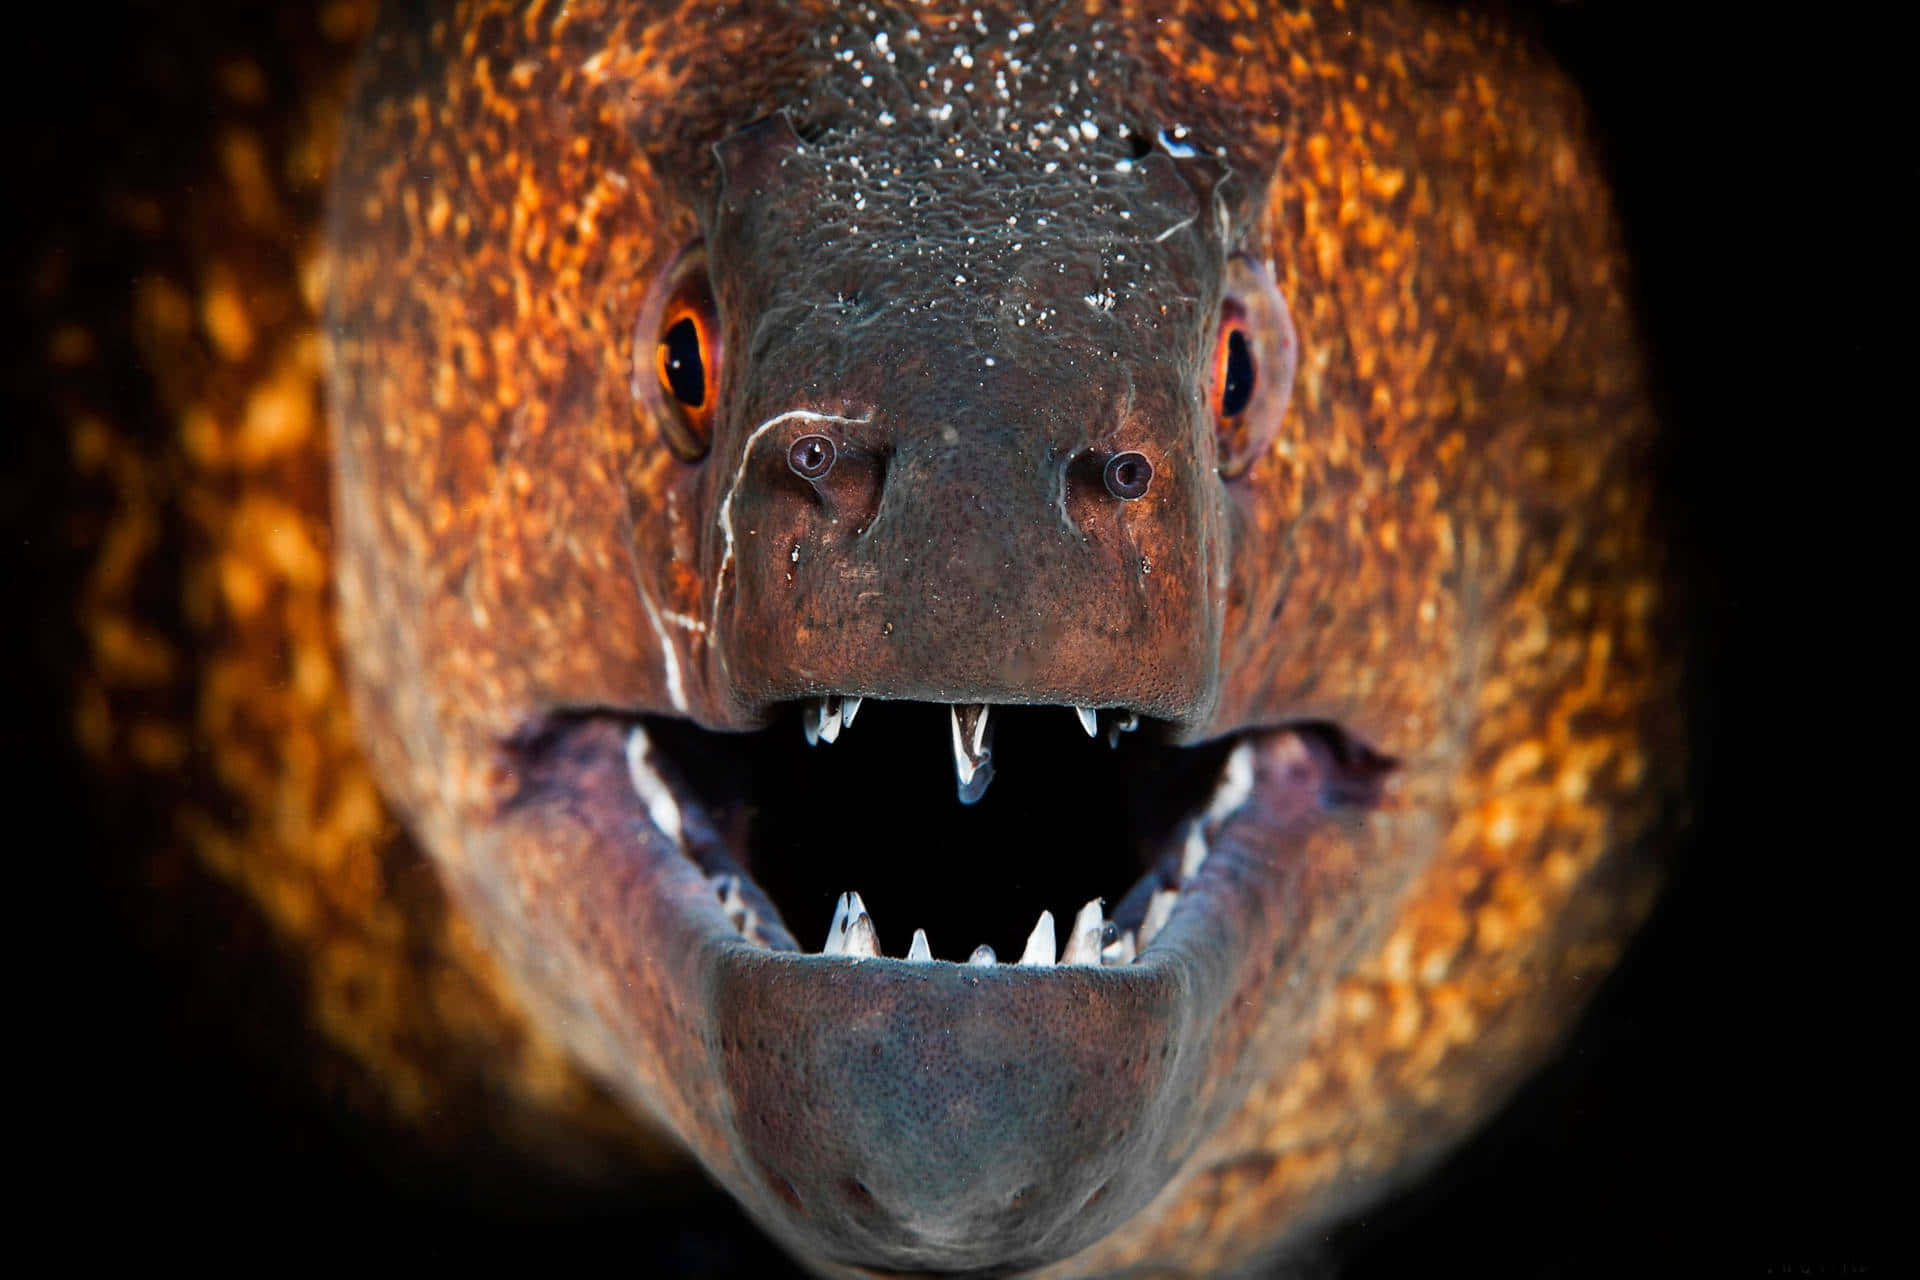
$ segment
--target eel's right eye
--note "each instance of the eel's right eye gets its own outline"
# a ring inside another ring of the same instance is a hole
[[[1222,327],[1217,346],[1214,391],[1214,411],[1220,419],[1235,419],[1244,413],[1252,397],[1256,382],[1256,367],[1245,325],[1230,319]]]
[[[676,265],[642,317],[642,329],[635,334],[633,389],[645,416],[655,421],[668,447],[681,461],[694,462],[705,456],[711,444],[717,400],[720,349],[719,324],[703,253],[695,248]],[[642,359],[650,344],[652,353],[650,368]]]
[[[1287,303],[1280,293],[1270,268],[1244,252],[1229,259],[1214,349],[1209,404],[1215,424],[1218,473],[1230,480],[1242,475],[1271,448],[1284,420],[1298,361],[1298,339]]]

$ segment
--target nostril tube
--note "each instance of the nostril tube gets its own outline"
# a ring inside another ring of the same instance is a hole
[[[1153,466],[1143,454],[1129,451],[1114,455],[1105,466],[1103,477],[1107,489],[1114,497],[1128,501],[1136,500],[1146,493],[1153,477]]]
[[[810,482],[822,480],[832,469],[836,460],[835,446],[825,435],[809,434],[794,441],[789,450],[788,463],[790,470],[797,476]]]

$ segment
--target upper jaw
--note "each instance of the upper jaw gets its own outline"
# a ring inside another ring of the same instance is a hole
[[[961,705],[1089,707],[1124,712],[1158,722],[1179,741],[1196,740],[1212,721],[1220,693],[1216,649],[1206,617],[1133,655],[1120,652],[1114,639],[1121,625],[1075,631],[1053,626],[1043,632],[982,626],[975,609],[905,615],[855,599],[842,607],[821,606],[828,617],[798,624],[768,616],[746,616],[723,606],[708,675],[715,694],[716,728],[763,727],[787,703],[827,697]],[[1007,609],[1005,616],[1031,615],[1033,609]]]
[[[511,910],[491,918],[539,975],[534,983],[569,1006],[573,1047],[617,1088],[661,1117],[772,1231],[805,1256],[863,1266],[948,1270],[1035,1265],[1076,1252],[1140,1211],[1166,1183],[1244,1086],[1243,1058],[1285,940],[1300,930],[1312,893],[1302,892],[1302,850],[1320,828],[1344,766],[1316,735],[1287,730],[1251,735],[1235,752],[1248,781],[1234,807],[1199,818],[1208,850],[1154,943],[1131,965],[992,966],[802,954],[756,946],[744,939],[688,848],[711,835],[660,766],[665,795],[636,783],[632,726],[612,718],[583,718],[530,766],[521,799],[497,813],[478,842],[517,888]]]

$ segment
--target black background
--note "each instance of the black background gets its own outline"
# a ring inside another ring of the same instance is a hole
[[[1876,603],[1914,575],[1898,563],[1913,540],[1872,525],[1898,506],[1871,477],[1893,467],[1882,446],[1916,418],[1899,397],[1913,277],[1912,214],[1898,193],[1920,177],[1900,80],[1875,52],[1893,40],[1856,13],[1803,13],[1776,27],[1743,10],[1576,3],[1524,7],[1588,92],[1628,229],[1671,452],[1664,475],[1678,519],[1694,628],[1695,821],[1681,841],[1670,892],[1559,1058],[1475,1139],[1413,1188],[1329,1234],[1302,1266],[1310,1273],[1388,1276],[1460,1265],[1490,1275],[1585,1275],[1631,1270],[1839,1275],[1878,1269],[1888,1242],[1883,1163],[1910,1164],[1880,1082],[1883,1034],[1902,1008],[1865,943],[1884,934],[1869,918],[1915,841],[1869,828],[1900,801],[1854,720],[1891,722],[1911,675]],[[72,1252],[220,1261],[581,1263],[613,1260],[661,1274],[782,1275],[788,1266],[722,1197],[697,1185],[630,1179],[592,1191],[546,1186],[483,1150],[424,1153],[315,1086],[300,1064],[324,1050],[298,1022],[299,994],[265,964],[272,943],[212,884],[164,923],[144,915],[133,872],[149,813],[84,773],[66,735],[65,676],[75,645],[68,594],[81,554],[57,532],[66,494],[64,437],[35,398],[33,314],[6,310],[12,456],[0,483],[13,662],[6,743],[15,844],[13,1100],[34,1142],[16,1168],[38,1186],[16,1234],[55,1229]],[[123,150],[130,67],[180,19],[172,5],[102,5],[16,27],[7,93],[7,279],[104,165],[166,165],[164,146]],[[285,1011],[285,1024],[233,1017],[233,1008]]]

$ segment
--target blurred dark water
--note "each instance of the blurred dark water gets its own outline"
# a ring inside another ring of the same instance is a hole
[[[1694,816],[1663,903],[1555,1062],[1470,1144],[1362,1218],[1330,1232],[1303,1265],[1312,1273],[1382,1277],[1459,1266],[1487,1275],[1586,1275],[1628,1271],[1844,1275],[1881,1261],[1887,1195],[1865,1171],[1867,1151],[1895,1154],[1871,1076],[1868,1028],[1891,1016],[1873,988],[1853,903],[1875,883],[1852,824],[1869,794],[1860,750],[1832,717],[1835,702],[1857,700],[1876,653],[1826,647],[1860,610],[1839,568],[1870,553],[1862,538],[1831,552],[1819,538],[1857,488],[1860,425],[1884,419],[1872,380],[1870,296],[1898,296],[1913,254],[1833,207],[1892,177],[1915,179],[1912,145],[1877,153],[1847,115],[1866,32],[1806,15],[1792,31],[1765,29],[1753,17],[1645,3],[1521,6],[1587,91],[1634,251],[1640,309],[1671,442],[1665,469],[1693,617]],[[71,529],[66,441],[34,396],[35,314],[5,307],[9,461],[0,478],[12,675],[4,762],[15,785],[19,961],[15,1105],[51,1140],[29,1166],[46,1201],[98,1224],[71,1241],[74,1249],[220,1262],[622,1264],[659,1275],[761,1276],[791,1269],[726,1199],[693,1178],[629,1175],[581,1185],[530,1172],[489,1148],[422,1150],[307,1069],[324,1057],[261,925],[188,864],[169,872],[197,882],[155,920],[143,896],[142,840],[163,815],[89,776],[71,746],[65,680],[78,647],[69,596],[82,559]],[[179,24],[215,21],[213,7],[108,4],[22,20],[6,85],[5,284],[20,299],[33,248],[60,219],[77,216],[103,166],[165,173],[166,137],[125,89]],[[1890,285],[1809,298],[1807,276],[1859,283],[1884,272]],[[82,263],[108,281],[130,263]]]

